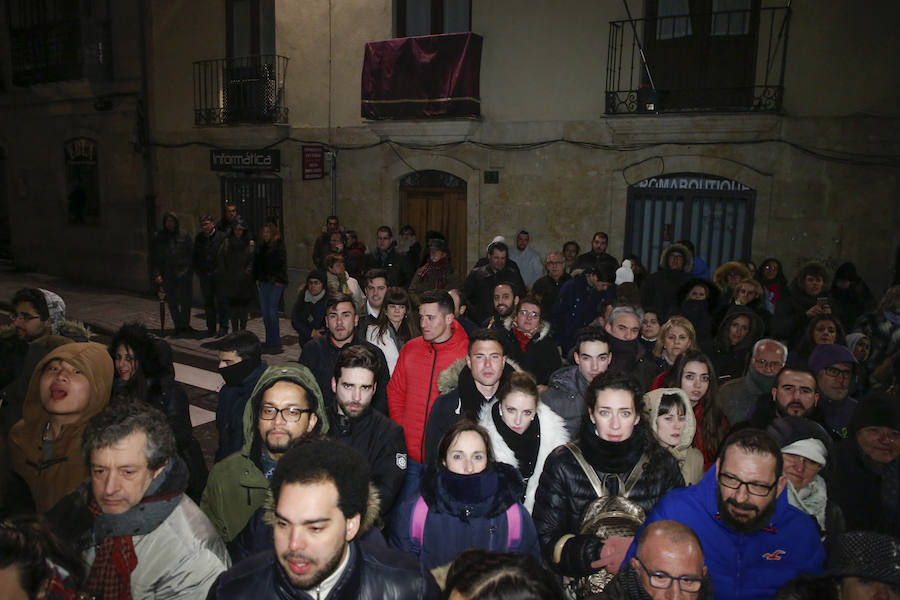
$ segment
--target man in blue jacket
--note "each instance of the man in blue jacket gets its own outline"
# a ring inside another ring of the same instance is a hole
[[[717,599],[769,599],[784,584],[802,573],[818,574],[822,571],[825,552],[813,521],[809,516],[789,505],[785,489],[786,479],[782,472],[782,458],[776,441],[767,433],[757,429],[747,428],[734,433],[727,439],[715,468],[709,470],[698,485],[671,491],[656,506],[643,525],[660,520],[676,520],[692,528],[700,540]],[[636,552],[633,543],[626,557],[626,564]]]

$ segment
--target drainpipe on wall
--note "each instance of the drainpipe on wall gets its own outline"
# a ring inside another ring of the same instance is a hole
[[[336,161],[336,151],[330,150],[325,152],[326,164],[328,165],[330,178],[330,190],[331,212],[328,214],[337,215],[337,184]]]
[[[149,8],[147,0],[139,0],[140,61],[141,65],[141,84],[140,105],[138,109],[138,147],[142,155],[142,162],[144,177],[145,218],[146,222],[147,280],[150,284],[150,293],[156,293],[156,286],[152,282],[151,259],[150,244],[155,232],[157,213],[157,198],[153,168],[155,155],[150,140],[150,110],[148,60],[149,52],[148,46],[149,24]]]

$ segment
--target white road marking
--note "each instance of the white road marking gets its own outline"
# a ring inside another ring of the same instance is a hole
[[[189,408],[192,427],[197,427],[215,420],[215,412],[198,407],[194,405],[190,405]]]
[[[211,391],[218,392],[220,388],[224,386],[224,381],[218,373],[201,369],[176,362],[174,364],[176,381]]]

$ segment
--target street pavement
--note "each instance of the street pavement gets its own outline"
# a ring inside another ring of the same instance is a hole
[[[153,332],[158,334],[160,329],[160,304],[157,298],[131,292],[82,283],[68,278],[33,272],[16,271],[7,263],[0,262],[0,309],[7,311],[11,310],[10,301],[17,290],[27,286],[50,290],[62,297],[66,305],[66,319],[84,322],[95,336],[91,340],[106,344],[114,332],[125,322],[138,321],[143,323]],[[166,309],[166,340],[172,347],[175,362],[176,380],[182,384],[187,392],[191,403],[191,417],[195,435],[203,448],[207,463],[211,465],[217,439],[214,421],[217,396],[217,392],[224,382],[216,370],[218,362],[215,351],[203,346],[216,338],[206,337],[206,325],[203,310],[195,305],[192,311],[190,326],[199,332],[197,337],[172,337],[172,319]],[[281,318],[279,324],[284,353],[276,355],[264,355],[263,359],[270,365],[296,362],[299,357],[298,340],[289,319]],[[262,318],[251,318],[247,328],[264,341],[265,335]],[[5,315],[0,317],[0,327],[10,322]]]

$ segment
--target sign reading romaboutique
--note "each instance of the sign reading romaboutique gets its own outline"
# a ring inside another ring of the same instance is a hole
[[[280,171],[280,150],[275,149],[261,150],[214,149],[210,151],[210,166],[212,171]]]

